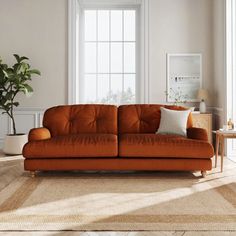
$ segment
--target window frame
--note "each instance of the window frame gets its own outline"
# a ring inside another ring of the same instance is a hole
[[[84,87],[85,83],[84,76],[87,74],[94,74],[92,73],[87,73],[84,71],[85,65],[84,67],[85,49],[84,45],[86,42],[84,32],[85,32],[84,25],[84,12],[87,10],[110,10],[108,11],[117,10],[135,10],[135,42],[135,57],[135,72],[130,74],[135,74],[135,103],[140,103],[140,66],[140,31],[139,27],[140,23],[140,5],[121,5],[117,6],[111,5],[95,4],[93,5],[85,5],[80,8],[80,21],[79,19],[80,24],[79,29],[80,27],[79,34],[79,46],[80,50],[79,59],[79,66],[80,70],[79,79],[80,86],[79,87],[79,97],[78,99],[79,103],[86,103],[84,100],[85,95],[84,94]],[[122,84],[124,81],[124,75],[129,73],[124,73],[124,42],[127,42],[123,40],[119,41],[122,45],[123,50],[122,55],[122,62],[123,66],[122,73],[117,73],[122,75]],[[111,75],[116,73],[112,73],[109,68],[109,73],[99,73],[96,71],[95,75],[104,74],[109,74],[109,80],[111,80]],[[110,45],[113,41],[109,38],[109,43]],[[111,63],[111,56],[109,56],[109,63]],[[111,53],[111,48],[110,47],[109,54]],[[93,42],[100,42],[97,40]],[[98,84],[95,85],[98,87]],[[95,49],[98,50],[98,48]]]
[[[68,60],[67,101],[64,102],[67,104],[79,104],[80,72],[81,74],[79,64],[80,64],[79,53],[81,49],[79,46],[79,33],[78,33],[80,24],[79,20],[80,18],[81,8],[84,6],[88,7],[92,5],[96,2],[98,6],[101,4],[106,5],[122,6],[127,5],[138,5],[140,8],[140,15],[139,19],[140,23],[140,38],[139,45],[140,51],[139,60],[138,64],[140,73],[139,78],[138,91],[137,95],[139,98],[140,103],[149,103],[150,99],[149,70],[149,0],[84,0],[68,0]]]

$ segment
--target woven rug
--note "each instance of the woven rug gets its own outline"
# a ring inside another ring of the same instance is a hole
[[[236,230],[236,169],[232,169],[225,174],[210,174],[204,179],[196,174],[181,172],[177,173],[169,172],[128,174],[122,173],[111,174],[107,173],[84,174],[78,173],[43,173],[34,178],[29,177],[26,172],[15,181],[4,188],[0,193],[0,230],[110,230],[122,231],[141,230]]]

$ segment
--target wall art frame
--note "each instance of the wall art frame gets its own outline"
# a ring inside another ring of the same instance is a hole
[[[197,95],[198,90],[202,87],[202,53],[167,53],[167,85],[166,94],[167,102],[176,102],[177,97],[179,101],[186,102],[198,102]]]

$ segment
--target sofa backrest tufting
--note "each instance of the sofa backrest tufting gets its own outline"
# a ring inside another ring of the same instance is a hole
[[[160,109],[160,107],[164,107],[168,109],[177,110],[186,110],[186,108],[178,106],[162,105],[154,104],[156,105],[139,104],[141,105],[123,105],[118,108],[118,122],[119,122],[118,126],[119,132],[120,134],[131,133],[155,133],[159,127],[161,114]],[[187,128],[192,127],[192,115],[190,114],[188,119]]]
[[[117,134],[117,107],[112,105],[106,105],[90,104],[88,105],[69,105],[52,107],[45,111],[43,122],[43,126],[49,129],[52,136],[55,136],[71,134],[79,134],[94,133],[113,134]]]

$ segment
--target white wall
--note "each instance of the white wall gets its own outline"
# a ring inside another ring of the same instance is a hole
[[[213,22],[212,12],[213,0],[150,0],[149,19],[150,41],[149,45],[150,51],[150,102],[155,103],[160,103],[164,101],[166,97],[164,92],[166,89],[166,53],[202,53],[203,61],[203,87],[208,89],[211,93],[212,89],[213,77],[212,53],[213,25],[212,20]],[[213,99],[209,99],[208,105],[213,105]]]
[[[226,112],[226,92],[225,94],[226,88],[225,65],[225,4],[225,0],[214,0],[213,11],[213,65],[213,69],[214,85],[213,83],[214,98],[213,105],[218,108],[218,113],[216,117],[216,128],[222,127],[225,118],[224,116]]]
[[[224,37],[225,31],[225,11],[224,0],[214,0],[213,10],[214,14],[213,37],[213,44],[214,48],[213,52],[214,80],[214,95],[215,99],[214,101],[214,105],[218,107],[224,107],[225,103],[225,85],[226,85],[224,68],[225,52],[225,35]]]
[[[43,76],[35,79],[32,83],[34,90],[34,94],[30,99],[23,96],[20,96],[21,105],[25,107],[33,107],[46,108],[58,104],[65,104],[67,101],[67,0],[0,0],[0,57],[7,63],[13,63],[13,58],[12,54],[16,53],[22,55],[29,57],[32,66],[40,70]]]

